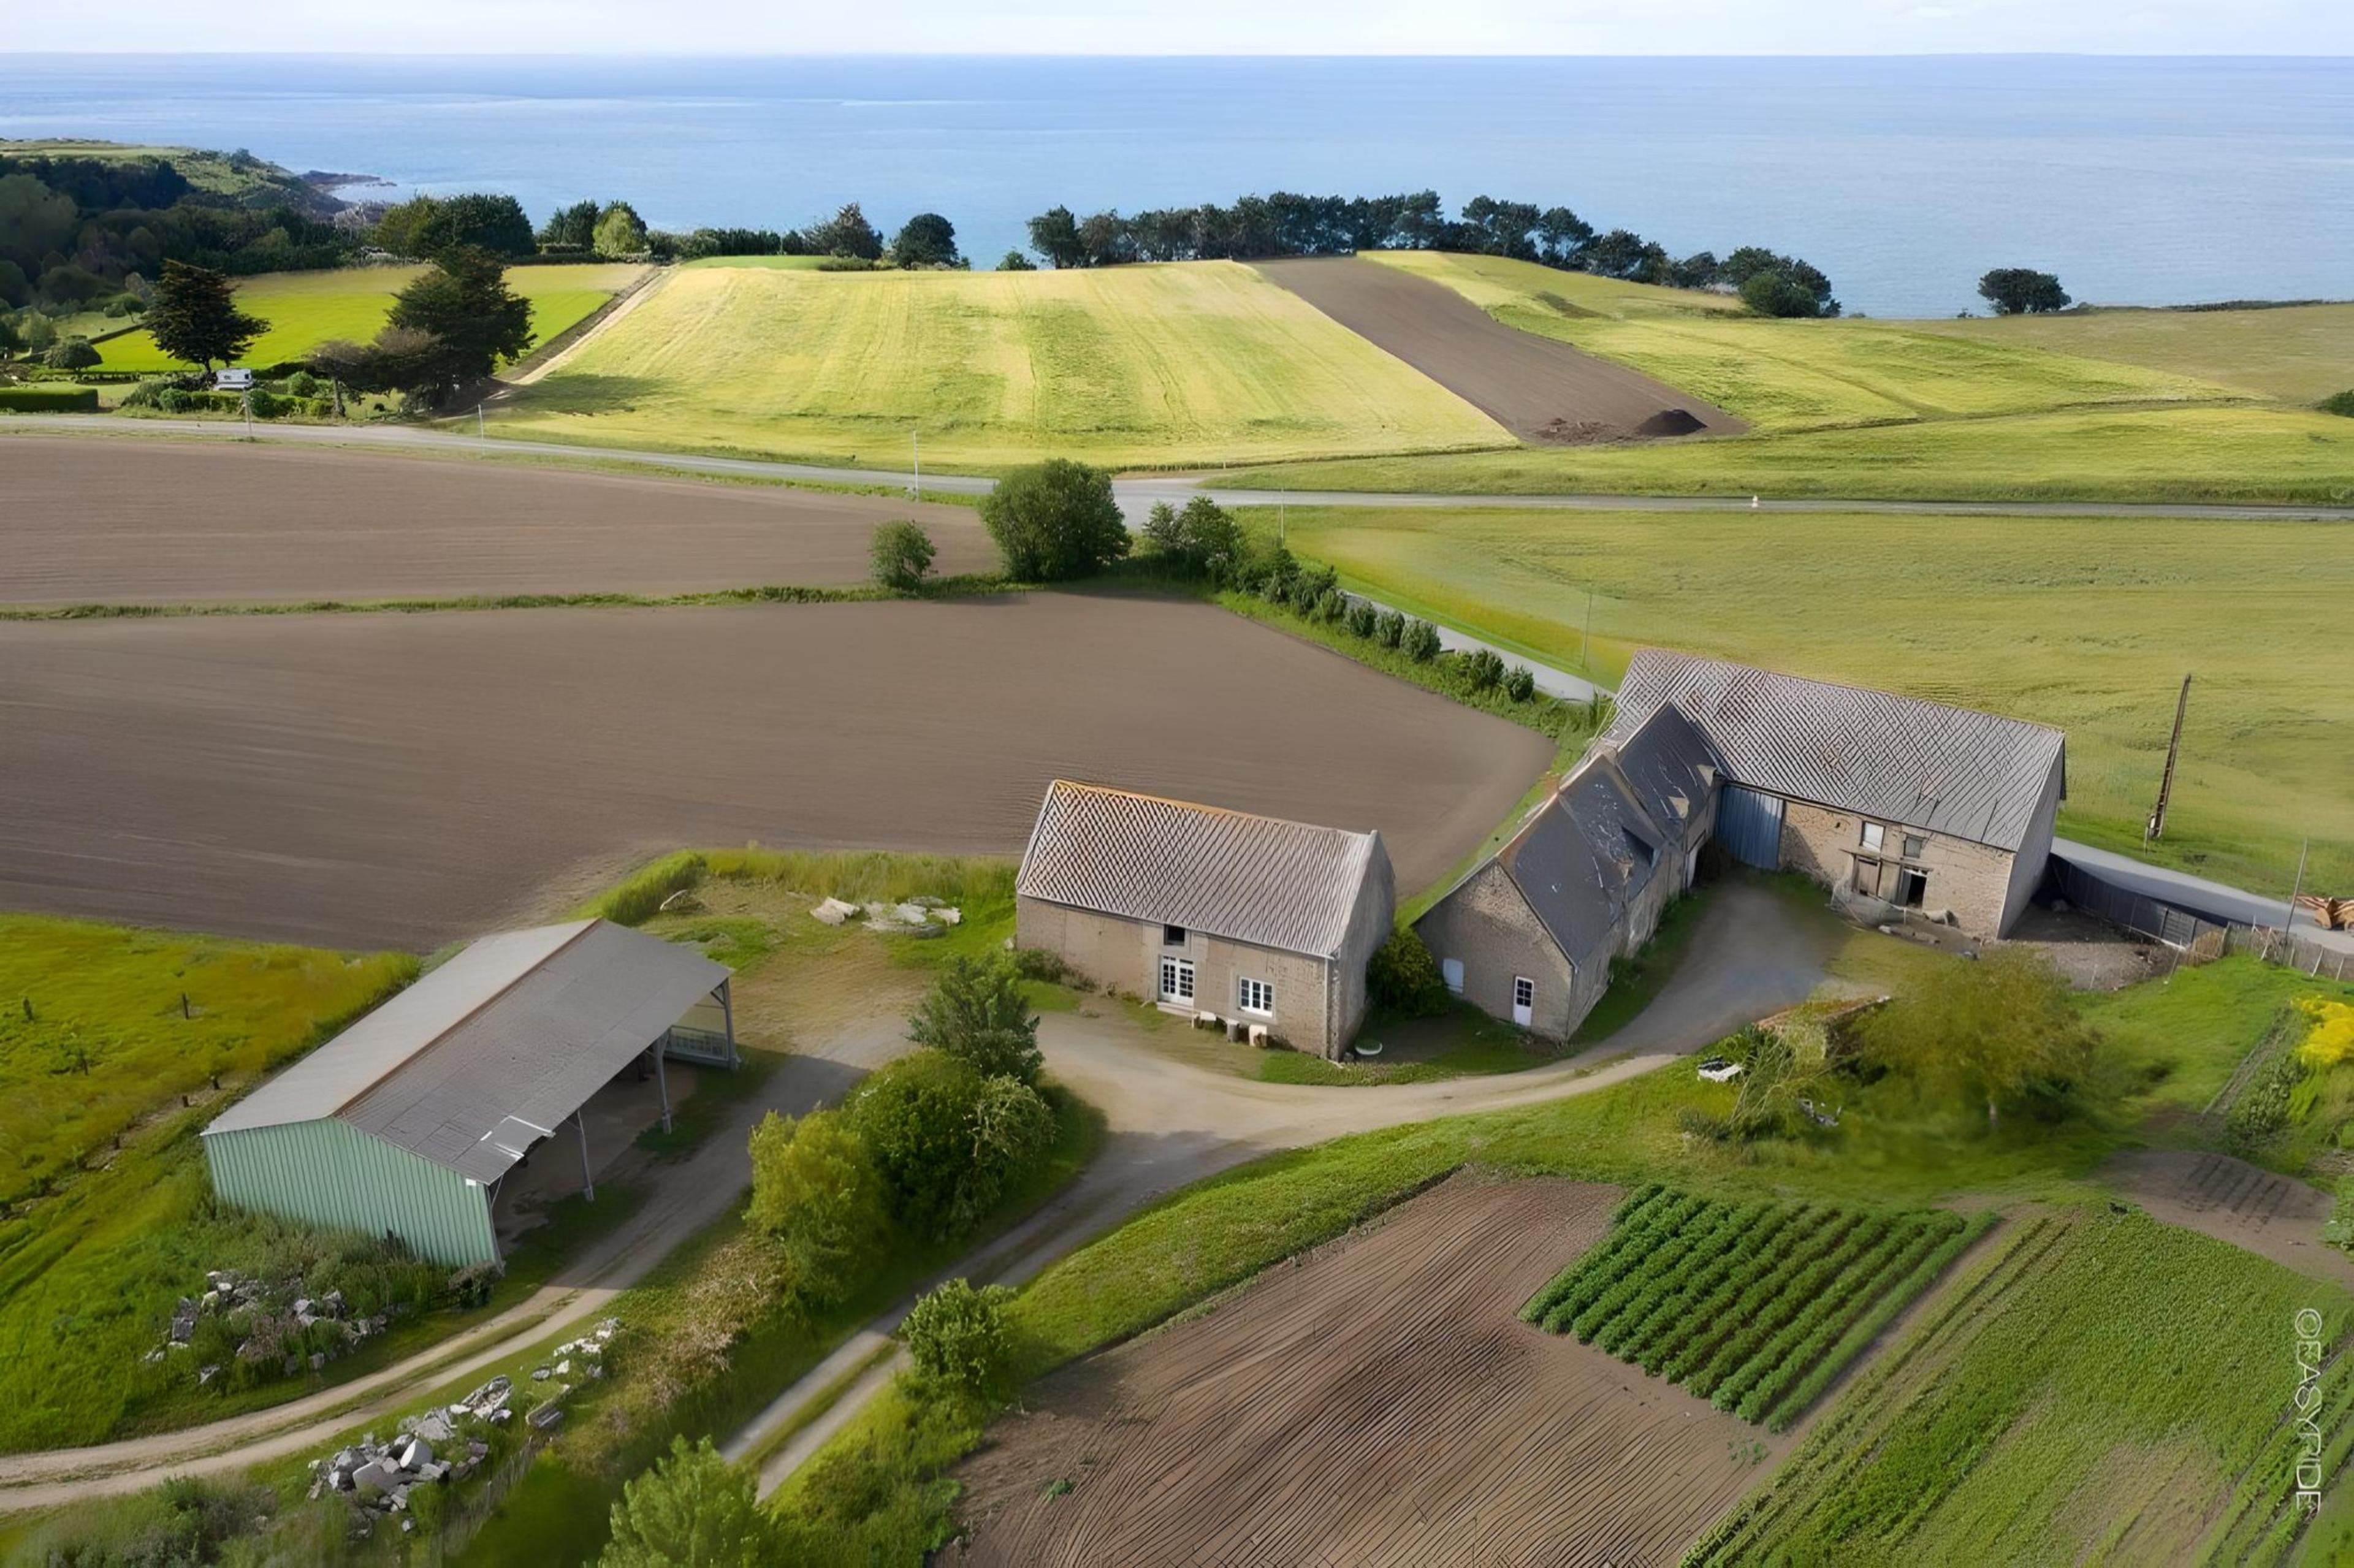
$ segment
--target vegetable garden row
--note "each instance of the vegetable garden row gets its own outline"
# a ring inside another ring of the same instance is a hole
[[[1550,1281],[1522,1308],[1522,1320],[1585,1340],[1685,1388],[1741,1419],[1781,1430],[1816,1400],[1842,1368],[1994,1220],[1990,1214],[1971,1218],[1944,1211],[1887,1211],[1824,1204],[1709,1200],[1651,1182],[1631,1193],[1616,1213],[1611,1235]]]

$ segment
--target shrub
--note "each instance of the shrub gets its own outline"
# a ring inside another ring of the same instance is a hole
[[[703,855],[690,852],[669,855],[641,868],[591,904],[587,913],[627,926],[638,926],[656,913],[664,900],[675,894],[699,885],[709,870]]]
[[[690,1563],[702,1568],[758,1568],[758,1564],[779,1561],[777,1528],[758,1503],[756,1482],[748,1470],[726,1462],[705,1436],[691,1447],[684,1436],[673,1436],[669,1456],[624,1486],[621,1498],[610,1507],[610,1539],[599,1561],[599,1568],[665,1568]]]
[[[98,350],[84,337],[75,336],[63,339],[46,351],[42,356],[42,363],[49,368],[64,370],[86,369],[100,365],[101,357]]]
[[[1346,615],[1349,603],[1347,597],[1336,588],[1328,588],[1316,599],[1311,612],[1316,620],[1329,624],[1341,622]]]
[[[1242,530],[1230,513],[1206,496],[1195,495],[1180,510],[1162,501],[1151,508],[1142,532],[1150,552],[1185,573],[1208,577],[1213,582],[1228,580],[1238,572],[1246,552]]]
[[[2319,411],[2334,415],[2354,418],[2354,388],[2334,394],[2325,398],[2317,406]]]
[[[1400,650],[1416,662],[1426,663],[1435,659],[1440,651],[1440,641],[1437,628],[1430,622],[1417,619],[1411,621],[1400,638]]]
[[[952,1277],[917,1300],[901,1326],[918,1377],[970,1393],[978,1393],[995,1384],[1006,1369],[1011,1340],[1006,1311],[1014,1293],[1003,1286],[993,1285],[977,1289],[962,1277]]]
[[[1001,551],[1007,575],[1018,580],[1037,582],[1065,580],[1090,576],[1128,554],[1131,543],[1107,471],[1067,460],[1056,459],[1013,470],[982,500],[980,510],[985,526]]]
[[[930,571],[937,552],[926,531],[913,521],[896,520],[879,524],[874,534],[870,548],[871,576],[877,587],[902,594],[917,592]]]
[[[1373,954],[1368,966],[1368,990],[1373,1001],[1384,1008],[1408,1017],[1430,1016],[1447,1010],[1451,1000],[1436,959],[1421,938],[1408,927],[1394,930]]]
[[[980,959],[953,957],[939,969],[931,987],[908,1019],[908,1038],[964,1060],[985,1076],[1005,1076],[1034,1085],[1044,1062],[1036,1044],[1037,1016],[1029,1011],[1018,963],[1007,954]]]
[[[289,376],[284,383],[284,390],[292,396],[306,399],[319,397],[327,389],[325,384],[318,377],[307,370],[300,370]]]
[[[98,395],[95,388],[40,387],[0,387],[0,411],[33,412],[52,411],[95,411],[98,408]]]
[[[1407,626],[1407,618],[1401,612],[1394,610],[1381,610],[1376,614],[1373,634],[1374,640],[1383,647],[1394,650],[1400,646]]]
[[[2308,1069],[2296,1052],[2285,1052],[2267,1062],[2232,1106],[2226,1117],[2225,1139],[2228,1148],[2240,1154],[2253,1152],[2288,1124],[2292,1098]]]
[[[1514,665],[1503,676],[1502,686],[1505,695],[1514,702],[1529,702],[1536,694],[1536,685],[1533,672],[1525,665]]]
[[[255,387],[246,395],[246,406],[255,418],[265,419],[275,418],[291,410],[292,406],[290,400],[264,387]]]
[[[1373,637],[1379,612],[1372,603],[1361,599],[1352,601],[1349,606],[1345,619],[1346,629],[1352,634],[1362,639],[1369,639]]]
[[[1504,678],[1504,666],[1501,658],[1491,650],[1480,648],[1463,655],[1460,667],[1463,679],[1473,692],[1483,692],[1495,688]]]
[[[874,1159],[892,1215],[915,1236],[941,1242],[962,1234],[997,1205],[1009,1172],[1044,1151],[1033,1140],[1041,1126],[1051,1139],[1053,1117],[1034,1118],[1015,1094],[991,1086],[1002,1082],[1035,1100],[1037,1092],[1013,1079],[989,1079],[961,1059],[928,1049],[894,1062],[870,1076],[849,1103],[848,1117]]]
[[[862,1265],[874,1255],[885,1229],[882,1185],[865,1147],[840,1112],[820,1110],[798,1119],[769,1112],[755,1128],[748,1142],[754,1180],[747,1220],[758,1229],[780,1238],[794,1270],[794,1287],[811,1304],[825,1305],[841,1299],[858,1280]]]

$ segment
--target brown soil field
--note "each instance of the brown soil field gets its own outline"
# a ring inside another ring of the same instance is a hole
[[[1379,1224],[1267,1273],[1214,1308],[1043,1379],[960,1471],[969,1540],[938,1561],[979,1564],[1608,1564],[1667,1563],[1766,1471],[1754,1443],[1776,1452],[1786,1444],[1595,1350],[1518,1322],[1516,1310],[1554,1271],[1606,1234],[1617,1189],[1552,1181],[1488,1183],[1458,1177],[1401,1207]]]
[[[865,581],[871,533],[880,521],[917,518],[936,541],[940,573],[993,570],[996,555],[971,508],[763,487],[738,487],[504,463],[440,461],[261,445],[27,436],[0,443],[6,503],[0,507],[0,605],[291,601],[620,591],[654,595],[766,584],[834,586]]]
[[[1255,263],[1267,278],[1302,297],[1335,321],[1458,394],[1526,441],[1556,444],[1655,438],[1700,432],[1732,433],[1747,428],[1736,416],[1638,372],[1584,354],[1570,345],[1509,327],[1446,286],[1355,258],[1298,258]]]
[[[316,943],[429,947],[568,903],[635,862],[681,845],[737,843],[1018,853],[1048,780],[1058,774],[1385,834],[1402,890],[1431,882],[1479,843],[1551,760],[1546,739],[1198,602],[1134,596],[1054,593],[956,601],[217,617],[0,623],[0,906]]]
[[[2330,1192],[2230,1156],[2191,1150],[2142,1150],[2115,1155],[2100,1172],[2159,1221],[2190,1229],[2303,1272],[2354,1287],[2354,1261],[2322,1238],[2335,1202]]]

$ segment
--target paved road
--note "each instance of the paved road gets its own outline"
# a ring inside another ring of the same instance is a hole
[[[1158,500],[1177,503],[1203,493],[1224,504],[1425,509],[1692,510],[1930,515],[2082,516],[2335,522],[2354,521],[2354,507],[2076,502],[1952,502],[1838,498],[1752,500],[1739,497],[1584,493],[1524,495],[1253,490],[1190,475],[1120,479],[1115,488],[1125,513],[1137,519]],[[334,427],[256,424],[253,440],[463,453],[518,453],[582,461],[652,465],[687,471],[817,482],[912,488],[916,478],[910,472],[479,437],[461,429],[394,425]],[[230,420],[131,419],[112,415],[0,416],[0,435],[11,429],[240,439],[247,427]],[[927,471],[921,481],[924,493],[978,495],[993,488],[992,478]]]
[[[2062,839],[2054,839],[2052,852],[2114,886],[2226,921],[2279,928],[2284,916],[2290,913],[2288,899],[2262,896],[2169,868],[2149,864],[2123,854]],[[2288,928],[2297,940],[2313,943],[2327,950],[2354,954],[2354,932],[2328,930],[2317,926],[2308,911],[2296,910]]]

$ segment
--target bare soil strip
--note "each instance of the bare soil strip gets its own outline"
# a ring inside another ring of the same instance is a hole
[[[970,1542],[943,1560],[989,1564],[1631,1564],[1672,1563],[1682,1546],[1766,1472],[1751,1443],[1776,1451],[1787,1445],[1595,1350],[1518,1323],[1516,1308],[1562,1262],[1604,1235],[1617,1189],[1543,1180],[1497,1185],[1458,1177],[1364,1231],[1269,1273],[1214,1310],[1066,1369],[1031,1390],[1028,1411],[996,1426],[989,1446],[960,1467]]]
[[[1056,593],[992,599],[653,609],[572,609],[472,615],[337,614],[0,624],[0,906],[312,943],[429,947],[568,902],[633,862],[685,843],[1019,853],[1047,779],[1060,774],[1385,834],[1402,888],[1420,887],[1476,846],[1551,759],[1545,739],[1193,601]]]
[[[2145,1150],[2119,1154],[2105,1163],[2099,1173],[2162,1222],[2188,1228],[2305,1273],[2354,1287],[2354,1262],[2321,1238],[2335,1201],[2327,1192],[2230,1156],[2193,1150]]]
[[[627,591],[658,595],[763,584],[835,586],[865,581],[873,528],[892,517],[918,519],[936,541],[940,573],[992,570],[996,556],[972,509],[869,497],[460,461],[439,461],[269,445],[27,437],[0,445],[0,604],[291,602],[482,594]]]
[[[1513,329],[1444,285],[1355,258],[1303,258],[1257,262],[1260,272],[1309,302],[1333,320],[1452,390],[1528,442],[1569,444],[1697,433],[1728,434],[1747,428],[1738,417],[1635,370],[1588,355],[1565,344]]]

